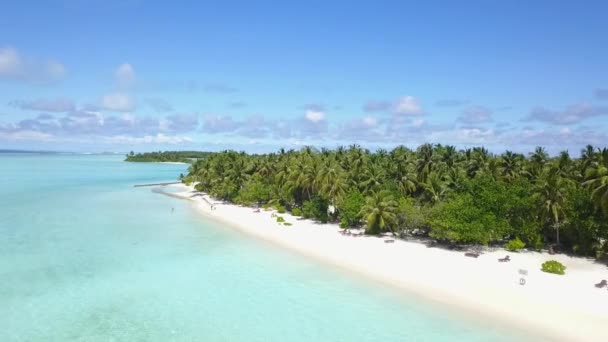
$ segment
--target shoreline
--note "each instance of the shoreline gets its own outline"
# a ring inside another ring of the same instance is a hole
[[[421,243],[397,239],[392,243],[385,243],[383,238],[372,236],[357,237],[340,234],[340,228],[335,224],[322,224],[280,213],[292,226],[281,226],[272,215],[275,210],[255,212],[254,208],[244,207],[215,200],[206,194],[196,192],[191,186],[179,184],[170,186],[180,192],[163,193],[172,197],[190,200],[196,210],[204,216],[224,223],[245,233],[318,260],[356,273],[374,281],[383,283],[451,309],[458,310],[496,325],[514,328],[531,335],[550,340],[571,341],[608,341],[608,329],[603,328],[608,324],[608,292],[604,289],[597,289],[592,285],[608,277],[608,268],[589,259],[536,252],[515,253],[500,249],[485,251],[478,259],[465,257],[463,251],[454,251],[437,248],[430,248]],[[564,276],[544,273],[540,269],[541,263],[547,260],[557,260],[568,267]],[[526,269],[528,273],[526,286],[519,285],[519,269]],[[509,254],[512,262],[500,263],[496,260]]]

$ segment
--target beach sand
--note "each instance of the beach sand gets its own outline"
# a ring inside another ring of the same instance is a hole
[[[179,184],[170,195],[191,200],[195,209],[206,216],[220,221],[251,235],[384,283],[443,305],[476,319],[491,321],[547,340],[572,341],[608,341],[608,290],[593,287],[602,279],[608,279],[608,266],[589,259],[536,252],[513,253],[500,249],[485,251],[477,258],[464,257],[464,251],[454,251],[428,246],[422,243],[397,239],[392,243],[386,243],[384,237],[362,236],[358,237],[342,235],[340,227],[333,224],[321,224],[284,214],[278,214],[293,226],[281,226],[273,216],[275,210],[255,212],[253,208],[239,206],[218,201],[183,184]],[[567,266],[566,275],[561,276],[542,272],[539,265],[548,260],[556,260]],[[496,260],[510,254],[511,262],[503,263]],[[520,275],[518,270],[527,270],[527,276]],[[526,285],[520,285],[521,277],[526,278]]]

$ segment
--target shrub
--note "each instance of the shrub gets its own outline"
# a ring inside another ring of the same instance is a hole
[[[286,222],[284,222],[283,225],[288,226],[292,226],[292,223]]]
[[[278,205],[276,208],[277,212],[281,214],[287,213],[286,212],[286,208],[282,206]]]
[[[565,266],[557,261],[553,260],[549,260],[551,261],[547,261],[542,264],[542,271],[549,273],[564,275],[565,273],[566,266]]]
[[[349,223],[347,219],[343,217],[341,220],[340,224],[340,228],[343,228],[344,229],[349,227]]]
[[[497,216],[491,211],[486,208],[477,205],[476,199],[471,194],[462,194],[453,196],[450,200],[434,206],[430,214],[429,221],[431,228],[430,236],[439,240],[445,240],[458,243],[480,244],[487,245],[490,241],[494,241],[503,236],[508,231],[510,226],[506,219]]]
[[[262,205],[262,207],[264,210],[268,210],[270,208],[270,204],[266,203]]]
[[[365,199],[358,189],[354,188],[349,191],[346,195],[343,202],[339,205],[338,210],[341,217],[341,225],[342,227],[342,222],[346,222],[347,227],[354,227],[358,225],[361,219],[360,213],[361,209],[365,203]]]
[[[516,252],[524,248],[526,244],[517,237],[516,238],[509,241],[505,246],[507,250],[514,252]]]
[[[285,221],[285,219],[281,216],[277,216],[276,219],[277,222],[280,223],[284,223]]]
[[[544,245],[544,243],[542,237],[539,235],[537,235],[532,242],[533,244],[532,246],[535,250],[540,251],[543,249]]]
[[[323,223],[327,223],[328,219],[327,211],[328,207],[327,201],[326,201],[317,197],[303,203],[302,214],[304,218],[310,218],[315,219]]]
[[[298,208],[293,208],[292,211],[292,215],[295,216],[300,216],[302,215],[302,211]]]

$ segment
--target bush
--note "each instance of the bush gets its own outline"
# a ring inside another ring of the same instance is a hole
[[[347,219],[343,217],[341,220],[340,224],[340,228],[343,228],[344,229],[349,227],[349,223]]]
[[[292,211],[292,215],[295,216],[300,216],[302,215],[302,211],[298,208],[293,208]]]
[[[551,261],[547,261],[542,264],[542,271],[549,273],[564,275],[565,273],[566,266],[565,266],[557,261],[553,260],[549,260]]]
[[[278,213],[282,214],[286,213],[286,208],[282,206],[278,205],[277,207],[276,205],[276,209]]]
[[[544,242],[541,236],[539,235],[537,235],[532,242],[533,243],[532,246],[536,251],[540,251],[542,250],[544,246]]]
[[[266,203],[262,205],[262,207],[264,210],[268,210],[270,208],[270,204]]]
[[[439,240],[445,240],[458,243],[487,245],[489,242],[497,240],[505,235],[509,230],[509,224],[506,219],[497,216],[492,212],[486,208],[478,206],[474,196],[467,194],[460,194],[453,197],[449,200],[434,206],[430,214],[429,221],[431,228],[430,236]]]
[[[284,222],[283,225],[288,226],[292,226],[292,224],[288,222]]]
[[[280,223],[284,223],[285,221],[285,219],[281,216],[277,216],[276,219],[277,222]]]
[[[522,249],[526,246],[524,242],[522,241],[517,237],[516,238],[509,241],[506,245],[506,249],[513,252],[517,252]]]
[[[302,214],[304,218],[311,218],[319,221],[323,223],[327,223],[328,219],[327,211],[328,207],[327,201],[317,197],[303,203]]]
[[[358,225],[361,219],[360,213],[361,209],[365,203],[365,199],[358,189],[352,188],[346,195],[343,201],[339,207],[338,206],[338,211],[341,217],[341,228],[347,228],[342,226],[342,222],[346,222],[346,227],[354,227]]]

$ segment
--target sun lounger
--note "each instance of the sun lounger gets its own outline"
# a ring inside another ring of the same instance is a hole
[[[595,284],[595,287],[598,288],[608,287],[608,283],[607,280],[603,280],[599,283]]]
[[[476,252],[466,252],[464,255],[468,257],[478,258],[480,254]]]
[[[509,262],[510,260],[510,256],[508,255],[503,258],[499,258],[498,261],[501,262]]]
[[[383,241],[386,243],[394,243],[394,239],[387,239]]]

